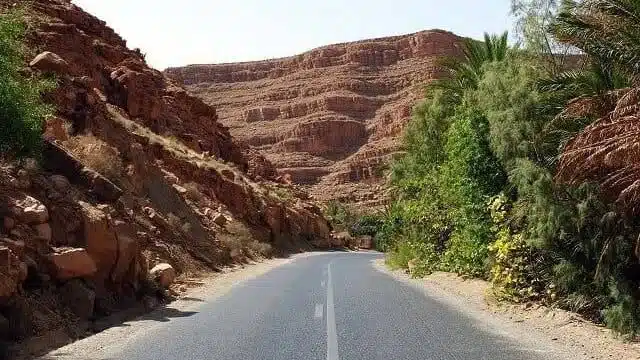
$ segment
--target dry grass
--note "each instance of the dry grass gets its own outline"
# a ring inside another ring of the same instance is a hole
[[[195,202],[201,202],[204,198],[205,197],[203,193],[202,193],[200,189],[200,185],[194,182],[188,182],[183,185],[183,187],[187,190],[186,195],[189,199]]]
[[[179,217],[172,213],[169,213],[167,216],[167,223],[174,229],[182,229],[183,224]]]
[[[270,195],[274,197],[283,202],[290,202],[296,199],[296,197],[290,189],[273,184],[265,184],[263,185],[266,189],[266,195]]]
[[[121,180],[124,170],[124,166],[118,150],[110,146],[103,141],[91,135],[79,135],[71,138],[64,142],[64,146],[86,166],[98,172],[111,180]]]
[[[120,124],[129,131],[143,137],[147,138],[150,144],[156,144],[160,145],[178,159],[193,163],[202,168],[215,170],[219,172],[223,170],[229,170],[237,174],[236,178],[245,179],[234,166],[229,165],[225,162],[215,158],[205,153],[201,153],[194,151],[177,138],[173,136],[162,136],[139,124],[126,118],[117,107],[107,104],[107,108],[114,121]]]
[[[255,255],[263,257],[268,257],[272,256],[273,252],[273,248],[271,244],[266,243],[257,241],[258,240],[254,240],[247,245],[249,251],[250,251]]]
[[[261,242],[255,238],[247,226],[241,222],[233,221],[227,225],[227,232],[218,235],[221,242],[229,251],[232,258],[236,261],[242,261],[246,257],[252,258],[269,257],[273,255],[273,247],[267,243]]]

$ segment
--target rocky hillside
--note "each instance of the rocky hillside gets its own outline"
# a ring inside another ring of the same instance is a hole
[[[56,331],[55,339],[60,339],[60,331],[71,339],[99,329],[98,320],[124,307],[141,302],[151,307],[170,293],[165,290],[174,280],[231,264],[284,251],[293,251],[310,246],[330,247],[330,227],[317,206],[305,200],[305,192],[272,181],[277,173],[271,163],[251,149],[239,145],[217,118],[216,110],[159,72],[148,67],[140,51],[128,49],[124,40],[100,20],[65,0],[37,0],[26,3],[28,52],[24,72],[37,76],[54,76],[58,86],[44,97],[56,114],[47,120],[43,130],[45,146],[41,162],[3,160],[0,167],[0,247],[0,342],[22,341],[35,335]],[[16,6],[14,1],[0,0],[1,13]]]
[[[195,95],[217,108],[220,121],[230,128],[231,134],[245,144],[260,151],[277,168],[279,175],[289,179],[295,183],[307,186],[314,198],[321,200],[335,199],[367,205],[378,205],[384,201],[382,174],[388,159],[400,150],[398,139],[410,116],[411,109],[417,99],[422,97],[424,84],[443,75],[436,62],[437,58],[444,56],[458,56],[460,52],[461,38],[449,32],[433,30],[408,35],[327,46],[294,57],[264,61],[214,65],[195,65],[165,70],[168,75],[185,84],[190,93]]]

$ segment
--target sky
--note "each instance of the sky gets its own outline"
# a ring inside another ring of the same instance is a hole
[[[451,31],[462,36],[481,38],[484,32],[497,33],[512,29],[512,19],[508,16],[510,0],[267,0],[72,0],[75,4],[103,20],[126,40],[130,48],[140,48],[146,55],[147,61],[154,67],[161,70],[167,67],[194,64],[249,61],[296,55],[320,46],[336,43],[403,34],[437,28]]]

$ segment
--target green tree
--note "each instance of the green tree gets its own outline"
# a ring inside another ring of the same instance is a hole
[[[432,86],[441,89],[457,103],[461,101],[465,90],[472,89],[476,89],[483,73],[483,67],[486,63],[503,61],[509,53],[508,38],[508,31],[500,35],[484,33],[484,42],[477,41],[472,39],[466,39],[463,48],[463,56],[460,58],[448,58],[444,60],[442,64],[448,73],[448,76],[441,80],[434,82]]]
[[[579,51],[571,46],[557,41],[548,30],[558,13],[561,1],[557,0],[511,0],[511,14],[515,19],[515,34],[517,39],[523,46],[526,51],[538,57],[543,67],[549,75],[557,74],[563,71],[566,67],[570,57]]]

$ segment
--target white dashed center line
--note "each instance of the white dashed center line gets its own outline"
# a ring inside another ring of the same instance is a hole
[[[331,263],[328,264],[327,270],[327,274],[328,278],[327,283],[327,310],[326,314],[327,322],[327,360],[339,360],[337,334],[335,319],[335,315],[333,293],[333,288],[331,272]]]

